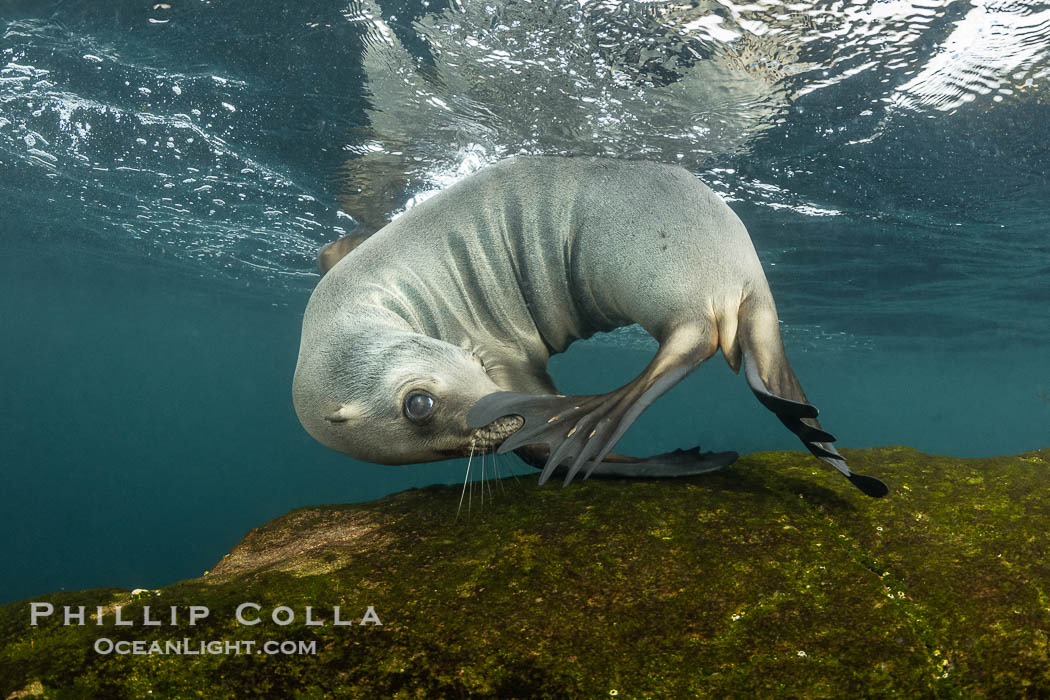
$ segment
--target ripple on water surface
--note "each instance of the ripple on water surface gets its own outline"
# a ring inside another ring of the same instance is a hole
[[[660,2],[461,3],[403,6],[354,0],[343,6],[201,7],[194,11],[163,3],[123,16],[61,9],[45,18],[30,14],[0,24],[0,159],[5,172],[4,205],[21,230],[53,244],[163,259],[212,279],[251,283],[269,293],[310,289],[315,248],[362,222],[370,227],[488,163],[515,153],[596,154],[682,163],[732,202],[751,229],[779,298],[825,321],[814,338],[852,328],[878,334],[886,319],[936,307],[938,333],[949,334],[1005,316],[1001,300],[1045,301],[1044,277],[1050,266],[1045,207],[1050,194],[1045,138],[1036,125],[1046,123],[1050,49],[1050,6],[1028,2],[953,1],[757,4]],[[1048,328],[1005,321],[1002,332],[1046,333]]]

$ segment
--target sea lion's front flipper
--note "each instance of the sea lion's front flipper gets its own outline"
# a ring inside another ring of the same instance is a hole
[[[466,419],[467,425],[472,428],[483,427],[504,416],[517,415],[523,419],[523,425],[499,445],[497,455],[532,445],[547,445],[550,449],[540,482],[544,484],[561,461],[571,456],[562,448],[578,431],[580,419],[601,403],[605,396],[571,396],[522,394],[511,392],[497,392],[483,397],[475,403],[468,413]]]
[[[625,432],[648,406],[714,353],[718,345],[705,334],[706,327],[686,325],[671,331],[664,337],[654,358],[637,378],[620,388],[604,395],[584,396],[534,395],[506,392],[490,394],[479,399],[466,416],[468,427],[480,428],[504,416],[517,415],[523,418],[523,425],[499,446],[498,452],[503,453],[521,446],[544,444],[549,446],[550,454],[541,474],[540,483],[545,483],[559,465],[570,464],[563,484],[568,484],[586,464],[590,473],[602,462]]]
[[[499,446],[497,454],[528,445],[544,444],[550,447],[550,455],[540,477],[540,484],[545,483],[559,465],[571,462],[564,483],[568,484],[586,463],[592,472],[636,419],[651,403],[687,374],[691,367],[678,366],[653,378],[644,373],[639,378],[619,389],[604,395],[580,396],[535,395],[499,392],[480,398],[467,415],[467,426],[474,428],[482,427],[503,416],[518,415],[524,420],[522,426]]]
[[[831,443],[835,442],[835,437],[824,431],[816,420],[818,413],[816,407],[804,401],[799,401],[781,396],[770,390],[762,380],[754,357],[749,353],[745,353],[743,361],[747,382],[758,400],[768,409],[773,412],[786,427],[798,436],[812,454],[836,469],[850,480],[858,488],[867,495],[876,498],[884,496],[888,493],[888,487],[881,481],[876,478],[852,472],[844,459]]]

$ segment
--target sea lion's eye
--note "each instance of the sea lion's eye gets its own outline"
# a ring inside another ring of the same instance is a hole
[[[423,392],[413,392],[405,399],[404,406],[404,413],[406,417],[415,422],[420,422],[427,418],[433,411],[435,404],[434,398],[428,394]]]

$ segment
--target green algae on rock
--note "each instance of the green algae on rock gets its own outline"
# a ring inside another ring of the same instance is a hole
[[[936,697],[1050,695],[1050,563],[1045,536],[1050,529],[1050,450],[992,459],[953,459],[892,447],[847,452],[850,463],[891,483],[891,495],[876,502],[848,489],[811,457],[794,451],[748,455],[726,472],[673,481],[588,481],[566,488],[538,487],[528,478],[503,482],[484,511],[456,518],[459,486],[437,486],[401,493],[371,503],[298,509],[253,531],[205,577],[134,595],[109,588],[38,596],[58,611],[31,628],[28,600],[0,607],[0,698],[37,695],[156,696],[440,697],[469,695],[494,697],[879,696]],[[314,654],[99,654],[93,648],[98,638],[116,641],[268,641],[314,642]],[[145,605],[154,612],[179,609],[179,625],[142,626]],[[60,611],[63,606],[86,606],[87,625],[63,626]],[[189,627],[182,612],[191,605],[207,606],[208,617]],[[248,610],[256,625],[239,624],[235,609],[247,601],[259,606]],[[282,605],[291,609],[295,622],[276,625],[270,614]],[[116,604],[135,625],[113,625]],[[361,625],[369,605],[382,623]],[[106,611],[101,627],[90,617],[98,605]],[[336,605],[350,625],[333,625]]]

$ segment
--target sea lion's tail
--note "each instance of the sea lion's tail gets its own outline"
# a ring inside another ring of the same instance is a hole
[[[888,491],[886,485],[877,479],[852,472],[845,461],[832,444],[836,438],[824,430],[817,419],[818,411],[808,400],[787,358],[780,333],[778,319],[771,294],[758,298],[750,297],[744,301],[740,310],[739,333],[745,376],[751,389],[760,402],[777,416],[780,421],[799,438],[812,454],[835,468],[866,494],[873,497],[883,497]]]

